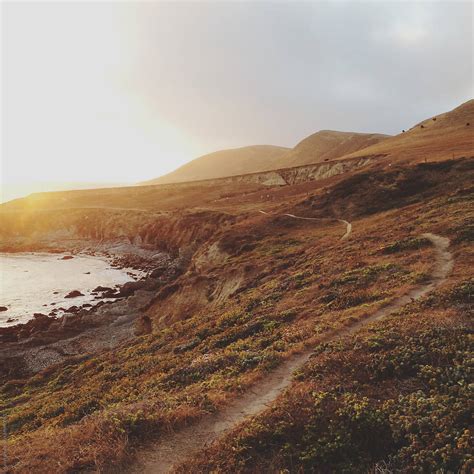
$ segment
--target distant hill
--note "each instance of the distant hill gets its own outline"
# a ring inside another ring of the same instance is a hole
[[[369,147],[357,151],[343,157],[350,158],[367,155],[374,155],[383,154],[389,159],[393,159],[409,161],[431,161],[455,157],[474,156],[474,100],[471,99],[452,110],[432,117],[421,122],[404,132]]]
[[[288,148],[268,145],[255,145],[240,148],[217,151],[197,158],[182,166],[170,173],[152,180],[140,183],[144,185],[157,184],[177,183],[181,182],[211,179],[275,169],[283,156],[290,150]]]
[[[322,130],[311,135],[304,139],[300,142],[280,160],[277,167],[291,167],[333,160],[367,147],[378,143],[388,138],[390,135],[346,132],[327,130]]]
[[[316,163],[335,159],[347,154],[377,143],[387,138],[388,135],[332,131],[324,130],[315,133],[301,141],[292,149],[282,147],[266,145],[258,145],[219,151],[202,156],[182,166],[169,174],[141,183],[142,185],[175,183],[225,177]]]

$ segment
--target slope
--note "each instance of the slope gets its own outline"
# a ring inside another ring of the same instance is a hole
[[[211,179],[275,169],[281,158],[285,155],[288,150],[287,148],[268,145],[256,145],[238,148],[222,150],[201,156],[182,166],[176,170],[164,176],[141,183],[142,184],[162,184]]]
[[[384,154],[389,159],[417,162],[424,161],[431,161],[472,155],[474,148],[474,100],[472,99],[452,110],[422,121],[405,132],[371,146],[347,155],[344,158]]]
[[[304,139],[300,142],[279,161],[279,167],[291,167],[333,160],[365,148],[383,141],[389,137],[389,135],[333,131],[331,130],[322,130],[311,135]]]
[[[325,188],[302,189],[291,201],[285,194],[268,205],[266,214],[232,203],[237,218],[218,228],[198,246],[186,271],[160,290],[147,312],[153,323],[154,333],[134,338],[103,352],[74,358],[36,374],[11,374],[2,387],[0,409],[9,429],[10,442],[0,441],[0,449],[8,449],[9,472],[75,472],[89,470],[117,472],[121,463],[130,462],[134,449],[144,442],[166,438],[169,433],[220,410],[261,381],[296,354],[315,347],[334,331],[356,326],[385,307],[419,287],[429,283],[437,250],[423,234],[434,233],[450,239],[455,268],[434,292],[402,309],[419,321],[431,320],[450,335],[448,322],[459,328],[462,310],[455,305],[469,297],[463,286],[470,273],[468,216],[466,212],[472,190],[472,159],[375,170],[370,180],[350,176]],[[447,370],[458,370],[460,358],[448,359],[425,341],[423,334],[409,342],[414,352],[404,354],[405,341],[391,340],[382,345],[374,333],[369,347],[373,363],[366,372],[362,359],[342,360],[347,373],[355,366],[365,378],[359,382],[373,399],[399,403],[399,394],[417,396],[429,381],[445,375],[425,372],[424,366],[431,361],[447,363]],[[251,440],[245,441],[246,452],[219,445],[206,462],[213,462],[213,468],[187,466],[193,472],[237,472],[241,471],[237,463],[255,461],[256,472],[269,472],[279,453],[267,463],[259,458],[258,446],[266,443],[276,450],[281,446],[280,439],[297,449],[302,444],[292,443],[291,423],[283,425],[277,421],[268,427],[269,436],[258,436],[263,423],[246,425],[248,436],[255,436],[255,454]],[[406,362],[413,365],[399,384],[397,379],[382,393],[380,379],[369,378],[377,369],[390,370],[390,351],[396,350],[402,371]],[[307,380],[292,382],[291,395],[307,394],[316,403],[327,388],[318,386],[320,368]],[[464,418],[455,419],[455,427],[432,427],[437,417],[431,416],[425,420],[431,432],[455,436],[465,428]],[[275,416],[294,414],[306,421],[314,412],[300,410],[298,403],[282,406],[277,399]],[[346,426],[336,416],[304,425],[319,437],[318,427]],[[323,344],[317,348],[317,357],[326,357],[329,363],[320,365],[331,373],[332,361],[339,353]],[[333,221],[334,216],[348,218],[354,225],[351,237],[341,242],[342,225]],[[349,390],[358,391],[358,386],[347,386],[348,375],[335,380],[334,396],[342,396]],[[330,448],[342,446],[355,463],[357,454],[366,452],[342,438],[343,444],[325,443]],[[447,388],[452,391],[452,404],[465,401],[453,390],[465,389],[454,380]],[[364,467],[384,459],[385,452],[369,452]],[[394,315],[394,338],[407,323],[407,318]],[[376,421],[376,436],[391,436],[391,427]],[[464,452],[449,455],[454,467],[462,465]],[[320,221],[296,219],[284,214],[327,218]],[[314,365],[311,359],[297,377],[305,377]],[[317,466],[326,461],[312,461],[304,452],[296,454]],[[229,463],[227,471],[218,465],[221,454]],[[317,451],[339,460],[339,451]],[[372,425],[362,425],[361,432],[364,441]],[[378,209],[381,191],[389,203]],[[433,333],[433,342],[443,345],[443,338]],[[395,441],[389,448],[397,455],[399,444]],[[366,421],[348,413],[348,420]],[[376,359],[386,349],[388,359]],[[262,421],[275,419],[267,412]],[[441,405],[445,396],[438,390]],[[363,211],[372,200],[374,205]]]
[[[143,185],[176,183],[219,178],[299,166],[333,160],[345,155],[378,143],[388,137],[388,135],[344,132],[324,130],[315,133],[304,139],[292,149],[267,145],[259,145],[219,151],[200,157],[182,166],[176,170],[164,176],[141,183]]]

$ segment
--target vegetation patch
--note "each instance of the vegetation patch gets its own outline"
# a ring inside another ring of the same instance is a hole
[[[335,343],[322,345],[316,352],[317,356],[299,373],[296,386],[275,407],[239,428],[190,464],[181,467],[179,472],[382,472],[431,472],[439,470],[446,472],[470,472],[474,465],[471,442],[472,374],[470,355],[473,349],[469,326],[456,324],[438,327],[426,317],[415,314],[409,316],[406,328],[400,327],[393,318],[388,326],[384,322],[354,340],[346,339],[343,344]]]
[[[391,254],[403,251],[407,251],[416,250],[433,245],[430,240],[426,238],[420,237],[413,237],[394,242],[384,247],[380,250],[382,254]]]

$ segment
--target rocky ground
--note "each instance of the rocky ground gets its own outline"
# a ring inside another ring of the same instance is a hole
[[[173,280],[182,272],[185,262],[182,257],[173,258],[164,253],[158,253],[123,245],[121,253],[111,253],[110,249],[106,252],[82,250],[90,255],[107,256],[111,261],[111,265],[117,268],[132,268],[140,271],[145,275],[138,279],[113,288],[98,286],[92,292],[97,300],[95,304],[72,305],[68,308],[56,307],[47,314],[35,313],[28,322],[7,327],[0,327],[0,379],[31,375],[52,365],[73,358],[111,348],[131,337],[152,332],[152,325],[145,313],[160,288]],[[82,294],[77,289],[66,295],[74,302],[74,297]]]

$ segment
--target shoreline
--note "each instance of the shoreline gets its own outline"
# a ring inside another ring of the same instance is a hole
[[[28,321],[0,328],[0,376],[13,373],[17,376],[36,373],[50,366],[67,360],[72,357],[88,355],[104,350],[110,349],[131,338],[145,334],[147,329],[143,327],[142,319],[159,290],[180,275],[183,269],[180,257],[174,259],[166,254],[160,253],[161,258],[143,261],[141,278],[97,292],[98,300],[95,304],[87,303],[75,306],[72,300],[72,307],[62,314],[53,315],[36,313]],[[105,255],[100,256],[116,268],[132,268],[122,265],[135,259],[136,255]],[[91,253],[82,248],[80,252],[22,252],[28,254],[69,255],[76,256],[99,257],[98,252]],[[113,299],[108,299],[106,294],[109,289],[114,290]],[[4,254],[21,252],[2,252]]]
[[[90,310],[104,303],[113,302],[122,297],[120,294],[122,287],[128,283],[136,282],[146,278],[148,274],[146,270],[123,265],[116,259],[109,255],[85,252],[81,251],[76,253],[68,252],[50,252],[42,251],[40,252],[0,252],[0,257],[10,257],[15,256],[34,259],[44,257],[48,258],[57,256],[57,260],[71,260],[75,258],[87,259],[104,262],[112,269],[120,271],[132,280],[121,283],[117,283],[112,286],[103,286],[108,284],[98,278],[94,283],[95,288],[87,289],[80,285],[69,293],[78,292],[77,296],[62,295],[45,302],[42,307],[35,310],[28,310],[22,315],[15,313],[11,314],[11,306],[0,300],[0,304],[4,309],[1,314],[9,319],[0,323],[0,329],[18,326],[24,326],[38,315],[60,318],[66,314],[76,313],[86,308]],[[81,301],[77,303],[76,297],[80,297]],[[91,274],[91,271],[87,271],[83,274]],[[69,297],[70,301],[63,301]],[[53,291],[53,295],[59,293]],[[83,301],[85,296],[87,300]]]
[[[0,344],[19,342],[28,335],[48,328],[56,323],[63,323],[63,319],[77,316],[93,314],[104,305],[112,306],[121,300],[127,298],[142,289],[154,287],[153,281],[162,273],[173,266],[173,260],[169,255],[162,252],[153,251],[151,257],[147,258],[137,254],[142,250],[137,248],[135,253],[112,253],[108,250],[97,250],[89,247],[66,250],[62,249],[43,248],[39,250],[30,250],[18,249],[6,252],[2,250],[0,256],[6,257],[15,255],[34,256],[57,256],[59,260],[69,260],[77,257],[103,260],[113,269],[123,271],[132,280],[112,286],[102,286],[101,282],[97,282],[96,287],[90,290],[88,296],[93,298],[79,304],[74,304],[75,299],[71,297],[71,302],[69,308],[63,301],[60,306],[56,306],[54,301],[50,301],[43,305],[44,309],[36,311],[31,313],[29,319],[19,320],[17,315],[9,317],[8,310],[1,314],[16,321],[9,321],[8,325],[0,324]],[[85,291],[79,287],[80,292]]]

